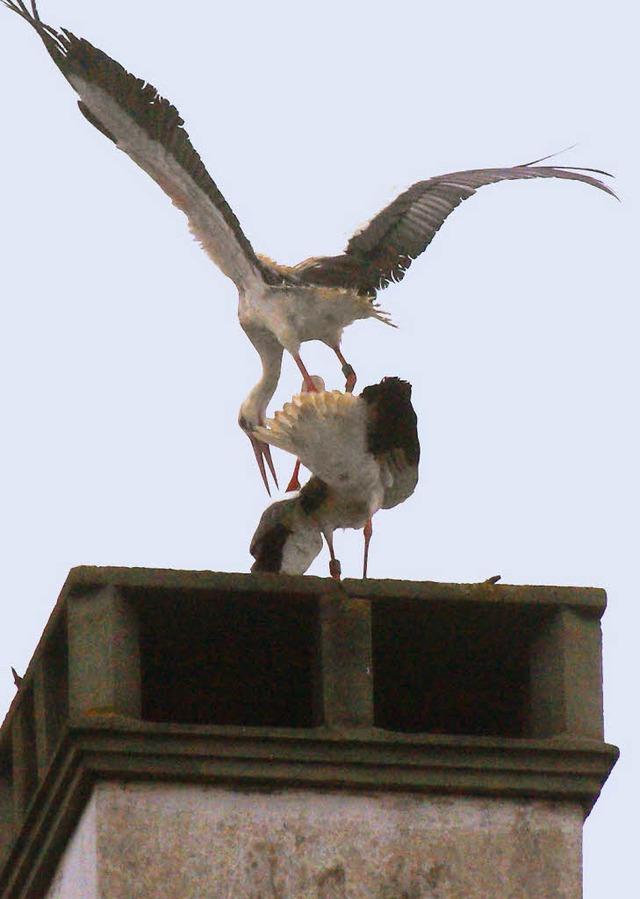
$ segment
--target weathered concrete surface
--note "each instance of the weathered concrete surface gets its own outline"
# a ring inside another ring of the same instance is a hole
[[[98,899],[98,857],[96,841],[97,798],[94,794],[86,807],[74,834],[67,845],[59,864],[55,877],[47,894],[47,899]]]
[[[583,813],[578,803],[512,799],[422,796],[414,794],[363,794],[299,791],[241,791],[212,786],[156,784],[122,784],[106,782],[97,785],[47,896],[90,899],[202,899],[472,899],[532,899],[578,899],[581,895],[581,848]],[[97,880],[92,884],[88,857],[95,844]],[[72,891],[81,876],[87,885],[82,893]]]

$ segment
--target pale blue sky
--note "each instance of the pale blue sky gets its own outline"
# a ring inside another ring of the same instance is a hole
[[[410,183],[446,171],[526,162],[578,142],[559,162],[614,171],[622,205],[585,185],[549,181],[488,186],[454,213],[403,282],[380,297],[401,329],[360,321],[346,332],[343,347],[363,386],[391,373],[412,381],[423,449],[421,481],[412,500],[375,518],[370,576],[473,582],[501,572],[504,582],[604,586],[610,601],[604,624],[607,739],[624,753],[585,829],[585,895],[587,899],[630,898],[636,879],[638,772],[637,686],[638,400],[636,249],[638,196],[636,25],[622,0],[609,3],[604,14],[575,1],[519,6],[504,2],[430,4],[409,0],[384,5],[327,0],[311,14],[299,3],[198,2],[41,0],[42,17],[85,37],[154,85],[180,108],[193,142],[257,249],[285,263],[340,250],[353,231]],[[235,424],[240,402],[258,376],[258,358],[237,324],[235,289],[203,255],[161,190],[78,115],[74,96],[28,27],[0,8],[0,76],[2,103],[0,254],[0,413],[3,421],[0,533],[4,609],[0,651],[0,715],[14,695],[8,666],[25,669],[69,568],[80,563],[247,571],[249,538],[267,501],[248,442]],[[343,380],[330,350],[306,344],[302,358],[334,388]],[[336,534],[336,550],[349,577],[360,573],[361,534]],[[298,371],[289,359],[275,409],[299,387]],[[275,460],[283,482],[291,471],[288,457]],[[327,573],[325,552],[310,571]]]

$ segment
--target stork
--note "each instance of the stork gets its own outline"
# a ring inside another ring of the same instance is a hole
[[[581,181],[616,197],[612,189],[592,174],[609,175],[596,169],[535,165],[550,157],[514,167],[475,169],[442,175],[413,184],[351,237],[342,255],[313,257],[293,266],[280,265],[255,253],[237,218],[215,184],[190,141],[178,111],[148,83],[133,76],[107,54],[65,29],[58,31],[41,21],[35,0],[30,0],[31,11],[23,0],[0,0],[35,29],[52,59],[79,96],[79,109],[88,120],[155,180],[187,218],[190,230],[210,257],[235,284],[239,294],[238,316],[242,327],[261,358],[262,376],[241,405],[238,422],[251,441],[265,487],[270,492],[265,462],[277,484],[269,447],[258,439],[256,428],[264,423],[267,407],[278,385],[284,349],[292,355],[309,390],[315,389],[300,355],[301,343],[317,339],[330,347],[339,359],[346,381],[346,392],[353,392],[357,375],[340,350],[343,329],[358,319],[374,318],[392,326],[389,316],[376,303],[377,291],[403,278],[412,261],[424,251],[451,212],[480,187],[510,179],[553,178]]]
[[[367,576],[368,557],[373,515],[380,509],[392,508],[411,496],[417,484],[420,449],[417,431],[417,418],[411,402],[411,384],[396,377],[386,377],[379,383],[365,388],[359,396],[338,391],[303,393],[295,397],[263,427],[258,428],[257,436],[263,441],[292,453],[311,471],[313,476],[296,497],[272,504],[263,514],[251,544],[251,552],[256,560],[252,570],[303,574],[321,549],[319,534],[324,536],[330,552],[330,575],[339,577],[342,569],[334,553],[333,534],[337,528],[364,529],[363,577]]]

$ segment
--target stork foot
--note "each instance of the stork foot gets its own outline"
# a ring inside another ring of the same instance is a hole
[[[348,393],[352,393],[355,387],[357,381],[357,377],[352,367],[349,363],[345,363],[342,367],[343,374],[344,374],[346,379],[345,390]]]
[[[331,347],[341,363],[343,373],[346,379],[345,391],[348,393],[352,393],[354,389],[357,379],[354,369],[346,360],[341,351],[339,345],[335,345]]]
[[[341,564],[338,559],[332,558],[329,564],[329,568],[330,574],[332,578],[340,580],[341,578]]]

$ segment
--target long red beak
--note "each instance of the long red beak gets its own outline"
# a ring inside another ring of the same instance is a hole
[[[267,474],[265,466],[265,461],[274,481],[276,488],[279,488],[276,472],[272,459],[269,445],[259,440],[250,434],[248,435],[251,442],[262,479],[268,494],[271,495]]]

